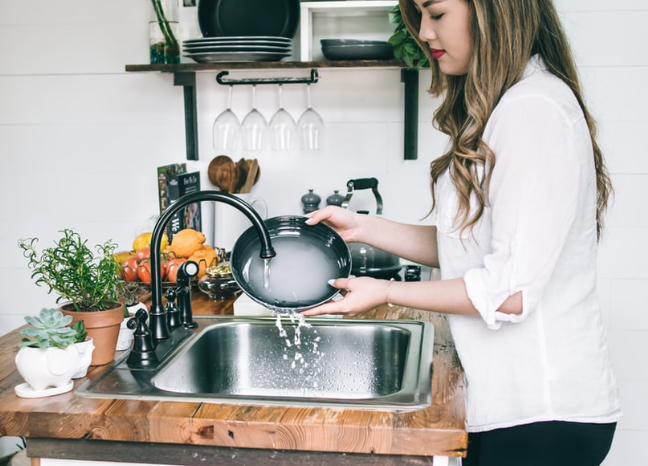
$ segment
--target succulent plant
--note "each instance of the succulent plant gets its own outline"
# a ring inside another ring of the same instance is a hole
[[[49,348],[53,347],[58,348],[65,348],[77,342],[78,325],[76,329],[69,326],[72,321],[72,317],[63,315],[59,310],[43,308],[40,312],[39,316],[25,316],[25,321],[32,326],[24,329],[20,332],[24,337],[21,342],[21,347]],[[82,332],[85,333],[85,326]]]
[[[72,324],[71,327],[75,332],[75,343],[79,343],[85,341],[87,337],[87,331],[83,320],[78,320]]]

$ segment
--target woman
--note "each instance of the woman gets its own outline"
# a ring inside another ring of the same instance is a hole
[[[332,285],[344,291],[345,298],[303,313],[308,316],[329,313],[357,315],[384,303],[447,313],[467,383],[466,409],[469,444],[464,466],[599,465],[608,453],[621,411],[596,294],[596,251],[606,206],[612,189],[595,136],[595,126],[582,99],[574,62],[558,16],[550,0],[400,0],[400,7],[408,29],[432,62],[431,94],[445,97],[434,117],[435,125],[450,138],[447,152],[431,163],[431,179],[436,226],[406,225],[329,206],[310,215],[309,224],[324,222],[337,230],[346,241],[361,241],[418,263],[441,268],[442,280],[426,282],[392,282],[364,277],[332,280]]]

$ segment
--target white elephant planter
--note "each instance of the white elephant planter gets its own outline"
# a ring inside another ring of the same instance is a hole
[[[91,363],[92,355],[95,348],[93,338],[87,338],[85,341],[73,344],[76,346],[80,356],[82,364],[81,368],[78,372],[73,375],[73,379],[83,378],[87,375],[87,371]]]
[[[42,348],[25,347],[21,348],[16,356],[15,360],[18,371],[22,377],[27,383],[15,386],[17,396],[33,398],[67,392],[73,388],[72,377],[89,366],[93,351],[85,351],[82,356],[75,343],[64,349],[56,348]]]
[[[116,347],[116,351],[123,351],[127,350],[131,348],[134,335],[134,330],[128,328],[128,320],[136,315],[137,310],[142,309],[146,311],[147,307],[143,303],[139,303],[132,306],[128,306],[127,309],[129,317],[124,319],[121,323]]]

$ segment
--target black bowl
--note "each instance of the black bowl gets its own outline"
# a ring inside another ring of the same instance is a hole
[[[260,255],[261,245],[255,228],[251,227],[238,238],[233,247],[230,261],[234,278],[243,291],[254,301],[274,311],[281,313],[295,313],[325,303],[337,294],[338,290],[328,284],[328,280],[348,277],[351,269],[351,254],[344,240],[331,228],[321,223],[311,226],[306,224],[306,217],[294,216],[282,216],[270,218],[264,221],[277,255],[266,262]]]
[[[329,60],[386,60],[394,58],[393,47],[390,43],[359,44],[339,45],[322,46],[322,54]]]

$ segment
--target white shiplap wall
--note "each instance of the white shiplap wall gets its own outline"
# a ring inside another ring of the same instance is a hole
[[[74,227],[94,244],[111,237],[127,250],[136,232],[149,226],[148,218],[157,213],[156,166],[184,160],[183,102],[181,88],[173,86],[171,75],[152,73],[125,73],[123,65],[148,62],[147,25],[151,12],[148,0],[58,0],[1,0],[0,5],[0,247],[4,259],[0,266],[0,335],[24,323],[21,317],[53,304],[53,297],[34,285],[16,243],[18,238],[36,236],[49,245],[59,229]],[[648,269],[643,265],[648,263],[648,161],[644,140],[647,130],[648,34],[648,3],[644,0],[558,0],[558,6],[575,49],[587,99],[600,124],[601,140],[616,187],[616,201],[611,211],[599,261],[600,292],[625,410],[613,448],[605,465],[648,464],[644,443],[648,440],[648,403],[648,371],[642,357],[648,353]],[[321,153],[232,153],[233,158],[256,156],[260,161],[263,176],[253,193],[267,200],[271,215],[300,213],[300,197],[311,187],[324,198],[352,178],[372,176],[379,178],[387,217],[416,223],[428,210],[427,166],[445,142],[428,124],[435,104],[423,91],[429,75],[421,73],[419,161],[402,161],[402,89],[398,70],[320,70],[320,82],[313,87],[313,104],[327,122],[327,148]],[[190,168],[205,172],[211,157],[211,124],[226,102],[226,89],[214,83],[215,73],[198,73],[198,108],[201,161],[188,163]],[[285,107],[296,117],[306,108],[303,86],[284,86]],[[269,118],[277,107],[277,95],[272,86],[261,86],[256,94],[260,110]],[[233,109],[242,117],[251,107],[249,88],[235,87]],[[196,37],[195,10],[183,9],[182,14],[185,37]],[[372,208],[371,196],[357,195],[355,208]],[[206,205],[206,232],[210,238],[212,209]]]

